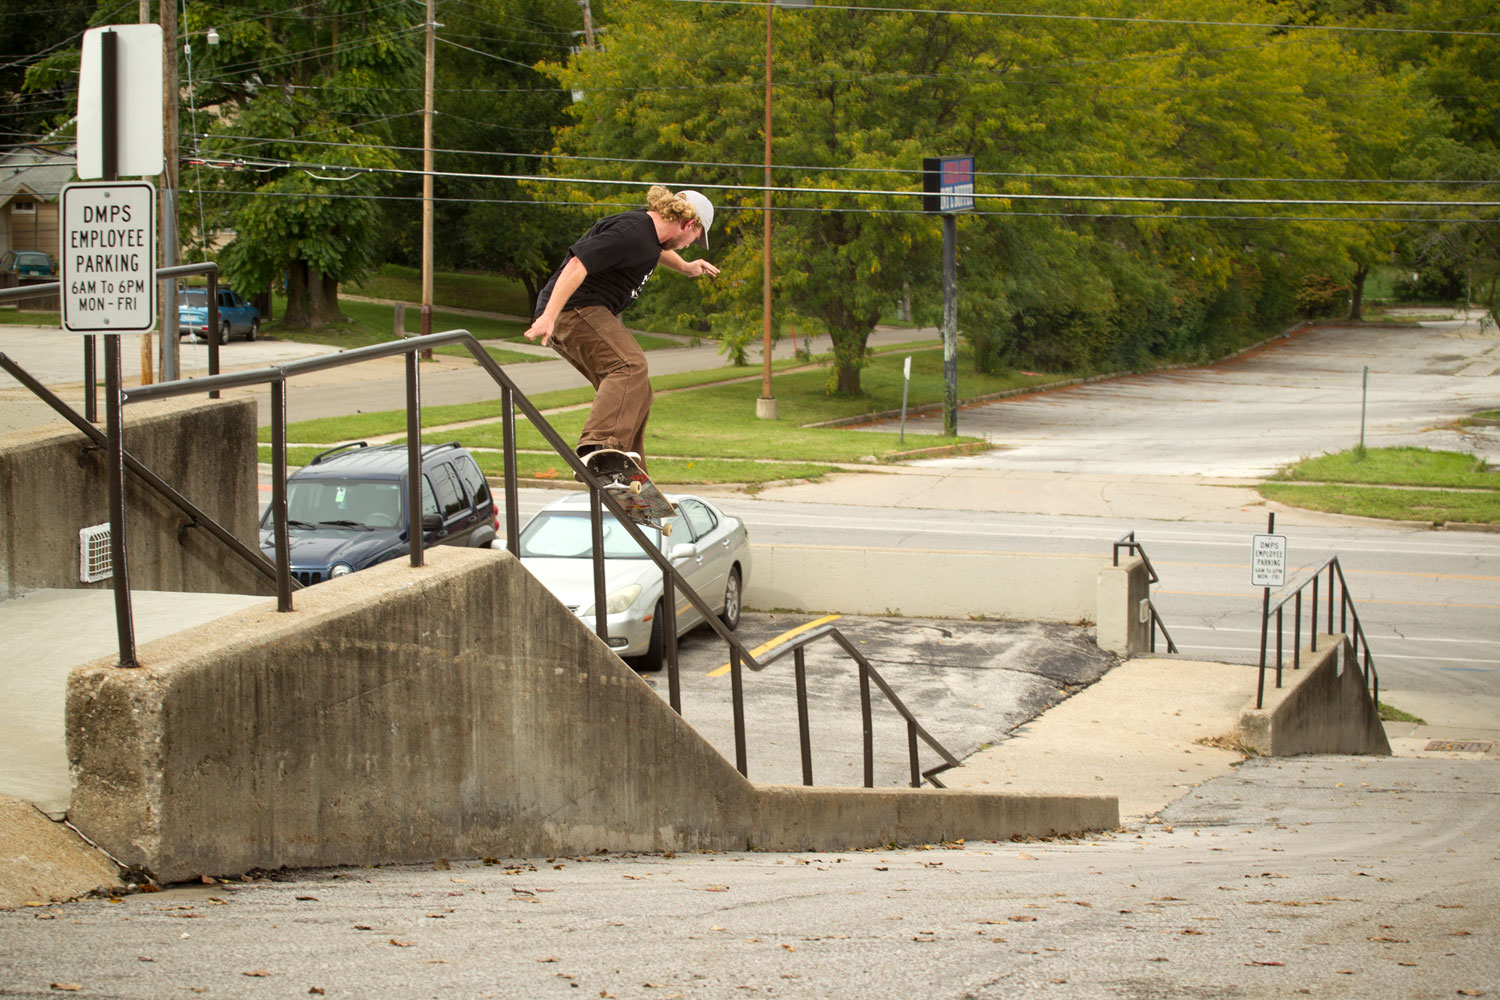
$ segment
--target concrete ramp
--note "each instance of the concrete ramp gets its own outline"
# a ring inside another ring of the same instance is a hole
[[[0,636],[4,636],[5,660],[0,665],[0,700],[8,709],[8,723],[0,732],[0,794],[30,802],[53,819],[62,819],[68,811],[71,789],[64,729],[66,681],[71,670],[80,664],[119,654],[113,591],[42,589],[0,603]],[[134,591],[132,597],[136,642],[146,642],[266,601],[263,597],[245,595]]]
[[[295,613],[278,614],[270,602],[141,646],[139,669],[123,670],[103,661],[73,671],[67,693],[68,751],[75,783],[71,817],[81,830],[127,864],[142,865],[165,881],[255,869],[595,851],[774,848],[831,850],[888,843],[1039,836],[1113,827],[1119,823],[1116,799],[1104,794],[995,794],[936,790],[757,787],[744,778],[506,552],[438,547],[420,570],[397,561],[297,593]]]

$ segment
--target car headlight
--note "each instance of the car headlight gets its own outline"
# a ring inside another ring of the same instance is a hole
[[[608,613],[621,613],[630,607],[641,593],[642,587],[638,584],[631,584],[606,595],[606,609]],[[580,614],[585,617],[594,614],[596,607],[592,604]]]
[[[352,566],[346,563],[340,562],[333,565],[330,571],[330,578],[334,578],[349,574],[353,571]]]

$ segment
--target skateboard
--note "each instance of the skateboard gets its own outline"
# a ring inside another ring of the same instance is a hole
[[[584,456],[585,465],[601,482],[635,523],[659,528],[665,536],[670,534],[674,525],[665,521],[677,514],[677,508],[660,491],[645,472],[626,452],[614,449],[599,449]]]

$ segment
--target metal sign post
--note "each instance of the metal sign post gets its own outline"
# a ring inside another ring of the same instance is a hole
[[[904,437],[911,370],[911,356],[905,357],[904,368],[903,397],[902,404],[900,430],[900,442],[904,444]]]
[[[1287,555],[1286,536],[1274,534],[1275,513],[1268,513],[1267,532],[1252,537],[1251,586],[1263,587],[1263,601],[1260,652],[1260,662],[1263,666],[1258,678],[1257,706],[1263,704],[1264,688],[1264,668],[1267,640],[1266,625],[1269,614],[1271,588],[1285,586]],[[1278,685],[1281,667],[1279,661],[1277,667]]]
[[[957,435],[957,337],[956,218],[954,212],[974,210],[974,158],[970,156],[924,158],[924,211],[941,213],[943,217],[943,288],[944,296],[942,333],[944,357],[944,434],[952,437]]]
[[[99,178],[105,183],[70,185],[64,188],[60,294],[64,329],[87,334],[105,333],[106,453],[111,556],[120,666],[137,666],[126,548],[120,333],[150,331],[154,326],[156,229],[154,188],[146,182],[116,183],[121,173],[148,177],[161,172],[163,160],[161,86],[162,44],[160,27],[147,24],[92,28],[84,37],[80,75],[78,121],[78,177]],[[92,395],[92,339],[90,335],[85,367]]]

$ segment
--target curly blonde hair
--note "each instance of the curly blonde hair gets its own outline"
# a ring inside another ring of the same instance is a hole
[[[698,212],[691,203],[673,193],[666,186],[654,185],[647,192],[647,210],[656,213],[669,222],[683,222],[699,219]]]

